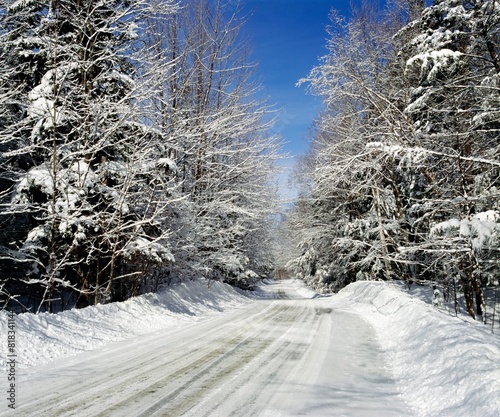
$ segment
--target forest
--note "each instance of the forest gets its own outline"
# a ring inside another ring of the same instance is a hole
[[[250,59],[248,45],[240,30],[244,22],[237,2],[212,1],[118,0],[2,0],[0,7],[0,156],[0,291],[3,307],[18,311],[51,312],[126,299],[145,292],[154,292],[171,280],[204,277],[246,287],[272,270],[268,233],[272,215],[276,211],[273,180],[280,139],[268,132],[274,116],[254,76],[256,66]]]
[[[281,156],[280,138],[271,132],[276,109],[270,106],[256,75],[239,2],[227,0],[52,0],[0,0],[0,257],[0,308],[37,312],[51,312],[126,299],[145,292],[154,292],[172,280],[206,278],[250,289],[256,281],[283,270],[322,291],[334,292],[358,280],[402,280],[408,285],[432,285],[436,302],[449,301],[459,308],[459,298],[470,316],[486,321],[487,304],[494,320],[500,274],[500,4],[495,0],[395,0],[354,4],[349,19],[332,9],[327,34],[327,54],[297,83],[322,98],[324,107],[312,128],[310,150],[295,165],[294,182],[299,191],[297,201],[284,207],[277,199],[276,162]]]
[[[353,8],[352,18],[346,21],[333,10],[327,45],[329,51],[301,82],[323,99],[324,107],[315,124],[309,153],[303,157],[295,171],[301,192],[298,201],[287,213],[285,225],[298,247],[288,267],[311,285],[329,291],[336,291],[357,280],[402,280],[409,285],[432,285],[436,303],[449,302],[457,308],[462,307],[470,316],[485,321],[488,313],[494,319],[500,273],[500,4],[494,0],[436,0],[427,6],[423,0],[389,0],[383,9],[367,1]]]

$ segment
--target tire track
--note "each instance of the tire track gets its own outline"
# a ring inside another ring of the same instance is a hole
[[[182,332],[175,338],[182,340],[170,348],[164,348],[157,352],[153,351],[145,358],[143,353],[132,357],[124,366],[106,373],[102,376],[95,376],[81,384],[66,386],[63,392],[51,391],[49,395],[37,396],[27,404],[19,409],[25,415],[52,416],[61,416],[82,415],[82,411],[87,415],[108,415],[146,398],[151,397],[172,381],[179,378],[195,369],[201,369],[197,374],[200,378],[203,373],[223,363],[229,352],[235,352],[249,342],[245,342],[245,333],[250,333],[267,321],[287,314],[290,306],[273,303],[262,311],[246,317],[241,313],[236,326],[232,322],[224,324],[217,332],[217,339],[207,338],[207,334],[200,333],[198,337],[183,341]],[[206,351],[207,339],[215,346]],[[162,368],[171,370],[167,376],[161,373]],[[124,401],[119,399],[124,396],[128,397]],[[251,347],[260,349],[259,345]],[[190,388],[186,384],[185,390]]]
[[[194,417],[205,416],[219,416],[226,415],[247,417],[253,414],[257,414],[263,410],[257,404],[268,404],[268,400],[273,394],[273,390],[277,388],[289,370],[291,364],[296,364],[306,352],[309,346],[305,341],[310,340],[317,326],[313,326],[314,322],[318,320],[313,310],[302,305],[293,307],[296,314],[279,318],[269,325],[280,326],[284,329],[283,333],[271,336],[273,340],[265,352],[253,358],[254,363],[247,363],[246,367],[260,370],[255,373],[242,372],[231,380],[223,385],[215,388],[224,393],[224,398],[216,398],[212,396],[205,399],[196,408],[185,415]],[[304,339],[295,337],[289,334],[295,329],[307,329],[307,334]],[[228,398],[235,398],[230,407],[226,404]],[[166,415],[184,415],[182,414],[162,414]],[[250,387],[254,387],[253,391],[249,392]],[[291,328],[290,323],[295,323]]]
[[[259,339],[255,336],[260,332],[263,323],[290,315],[293,308],[289,306],[279,306],[275,311],[271,311],[260,323],[252,322],[251,328],[243,328],[238,338],[225,342],[217,350],[221,354],[204,358],[203,362],[188,365],[181,373],[187,374],[188,378],[181,379],[181,385],[172,391],[169,384],[170,379],[175,379],[183,375],[175,374],[170,374],[159,383],[154,386],[164,393],[153,405],[137,415],[141,417],[160,415],[175,416],[181,416],[195,406],[200,399],[208,395],[219,387],[241,370],[242,364],[250,362],[268,348],[274,339],[267,337]],[[128,398],[124,401],[99,416],[123,415],[123,411],[129,409],[132,398]],[[135,397],[142,397],[143,392],[138,392]],[[150,386],[143,391],[151,390]]]

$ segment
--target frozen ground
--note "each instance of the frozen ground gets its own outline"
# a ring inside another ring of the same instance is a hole
[[[297,281],[264,284],[256,297],[218,283],[209,288],[202,281],[179,285],[160,295],[147,295],[126,302],[51,315],[20,315],[16,317],[17,388],[16,411],[8,410],[6,399],[0,407],[0,415],[39,416],[182,416],[296,416],[445,416],[491,417],[500,415],[500,341],[488,328],[465,317],[453,317],[389,284],[373,282],[358,282],[331,297],[319,297]],[[7,315],[1,312],[0,334],[7,334]],[[6,343],[1,343],[0,355],[5,370]],[[3,393],[8,382],[5,375],[0,382]]]

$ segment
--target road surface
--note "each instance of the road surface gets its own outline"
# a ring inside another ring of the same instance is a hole
[[[20,380],[18,407],[11,415],[28,416],[100,416],[104,417],[203,416],[223,417],[230,416],[355,416],[386,417],[411,415],[399,394],[387,363],[377,343],[374,330],[357,315],[332,308],[328,299],[305,299],[300,297],[288,283],[278,282],[267,286],[271,297],[253,302],[239,309],[178,328],[109,345],[104,348],[29,370]]]

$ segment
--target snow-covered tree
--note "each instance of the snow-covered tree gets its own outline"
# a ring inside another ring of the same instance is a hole
[[[258,248],[267,242],[265,222],[276,209],[271,191],[272,165],[277,156],[278,141],[267,133],[270,124],[264,121],[269,111],[264,101],[258,98],[259,92],[253,81],[255,66],[250,60],[247,44],[242,37],[241,29],[244,22],[239,16],[240,8],[237,2],[225,2],[198,0],[193,2],[181,2],[177,13],[162,21],[156,33],[163,46],[159,50],[159,62],[167,63],[155,102],[156,110],[155,125],[164,132],[170,155],[176,161],[179,200],[174,209],[175,215],[170,221],[170,227],[173,231],[173,250],[177,261],[172,271],[175,276],[205,276],[243,285],[249,284],[259,275],[266,273],[269,262],[257,255],[270,252]]]
[[[156,152],[157,133],[143,124],[138,104],[143,100],[138,90],[138,69],[133,46],[140,31],[137,18],[145,5],[141,2],[60,0],[47,2],[31,1],[7,2],[4,7],[1,46],[2,57],[10,57],[1,71],[4,91],[2,106],[11,110],[10,123],[3,123],[1,134],[2,168],[12,180],[4,190],[2,220],[15,232],[8,241],[3,240],[3,268],[13,264],[20,272],[11,279],[13,287],[28,285],[31,298],[18,300],[29,308],[53,310],[55,305],[61,309],[78,298],[79,305],[127,297],[143,282],[147,264],[168,262],[173,259],[166,243],[167,232],[158,227],[166,209],[157,203],[152,190],[156,179],[165,170]],[[21,167],[19,160],[27,161]]]
[[[307,212],[313,217],[307,222],[302,241],[303,255],[296,261],[304,267],[324,286],[337,289],[361,277],[386,279],[400,275],[405,267],[396,262],[397,249],[407,237],[399,190],[393,161],[370,150],[370,143],[378,142],[402,146],[412,143],[412,133],[408,119],[403,111],[406,104],[405,79],[394,75],[403,72],[404,64],[397,55],[397,41],[391,36],[400,28],[391,15],[391,20],[382,12],[365,3],[360,9],[354,10],[352,19],[347,23],[333,11],[328,46],[330,52],[303,82],[308,82],[313,92],[322,96],[325,104],[325,110],[319,117],[311,153],[316,167],[312,176],[313,186],[310,192]]]
[[[386,10],[378,14],[366,3],[347,24],[334,15],[332,33],[328,44],[330,52],[305,80],[325,101],[325,111],[319,118],[311,154],[316,166],[306,210],[301,210],[309,219],[302,233],[303,254],[294,262],[314,280],[336,289],[355,279],[376,278],[404,278],[410,284],[415,281],[441,286],[446,297],[454,290],[464,295],[466,309],[471,316],[484,315],[482,290],[487,285],[498,285],[498,252],[496,248],[499,174],[498,116],[498,6],[495,1],[469,1],[442,0],[425,9],[422,2],[389,2]]]
[[[425,217],[431,231],[441,230],[458,221],[460,225],[475,224],[483,217],[494,218],[483,214],[498,210],[499,160],[498,90],[499,58],[499,10],[496,1],[463,1],[446,0],[438,1],[423,11],[421,18],[411,24],[421,32],[405,45],[404,51],[408,56],[406,71],[411,83],[411,98],[405,112],[411,117],[418,142],[427,152],[429,178],[428,187],[436,197],[430,203],[427,197],[415,206],[418,219]],[[464,292],[468,312],[474,317],[474,297],[478,315],[483,313],[482,288],[489,283],[497,282],[488,271],[499,267],[489,248],[486,262],[478,262],[486,254],[478,255],[479,246],[466,238],[460,246],[454,241],[455,253],[451,256],[446,244],[440,239],[434,243],[434,238],[439,234],[430,232],[429,252],[423,251],[443,270],[442,279],[447,284],[455,279]],[[476,236],[478,232],[472,232],[461,236]]]

